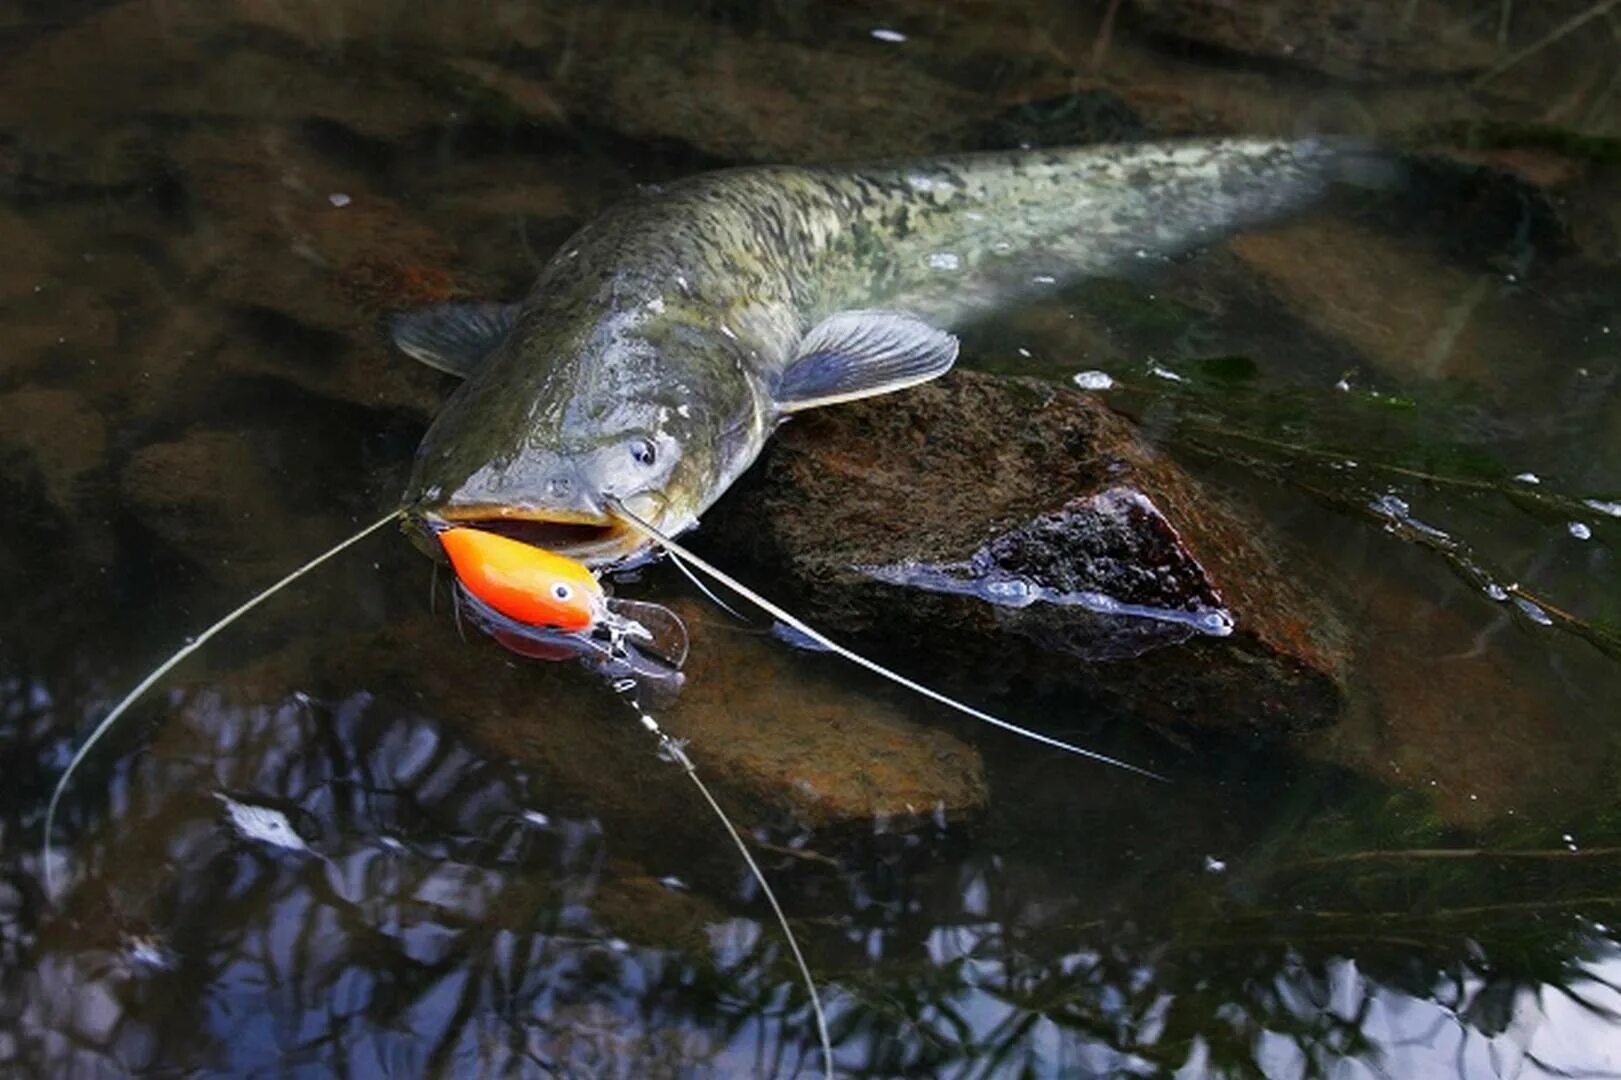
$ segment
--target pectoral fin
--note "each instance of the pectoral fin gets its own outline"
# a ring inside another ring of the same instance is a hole
[[[439,370],[464,378],[470,375],[509,333],[515,323],[518,306],[487,303],[459,303],[444,305],[396,317],[390,323],[391,334],[396,345],[409,356]]]
[[[958,350],[958,338],[906,313],[880,310],[857,310],[835,313],[811,329],[802,340],[796,354],[773,389],[778,410],[785,413],[860,399],[910,387],[945,373],[955,361]]]

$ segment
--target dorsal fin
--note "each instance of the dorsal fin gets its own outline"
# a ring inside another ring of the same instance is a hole
[[[408,355],[436,369],[464,378],[472,374],[510,332],[516,320],[518,304],[454,303],[394,317],[390,322],[390,331],[395,344]]]

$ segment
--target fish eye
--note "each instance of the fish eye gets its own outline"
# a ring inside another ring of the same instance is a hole
[[[572,590],[567,584],[559,582],[553,585],[552,590],[552,594],[556,600],[566,602],[572,597]]]
[[[630,443],[630,452],[635,461],[644,467],[652,467],[657,459],[657,449],[652,440],[641,436]]]

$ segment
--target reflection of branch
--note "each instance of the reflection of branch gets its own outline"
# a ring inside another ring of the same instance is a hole
[[[1542,491],[1517,483],[1449,476],[1359,457],[1356,465],[1366,470],[1400,476],[1436,485],[1500,494],[1516,502],[1538,503],[1572,514],[1588,514],[1592,509],[1575,497]],[[1246,432],[1207,424],[1187,424],[1187,429],[1207,434],[1249,442],[1297,455],[1338,462],[1348,458],[1347,453],[1299,445]]]
[[[1090,67],[1095,72],[1101,69],[1112,39],[1113,29],[1118,9],[1120,5],[1120,0],[1110,0],[1106,10],[1090,54]]]
[[[1531,56],[1560,40],[1593,19],[1604,14],[1621,0],[1600,0],[1600,2],[1560,24],[1543,37],[1518,51],[1481,75],[1470,84],[1470,89],[1478,89]]]
[[[1592,896],[1563,899],[1507,902],[1466,907],[1439,908],[1426,912],[1403,910],[1357,912],[1326,910],[1258,911],[1253,913],[1254,918],[1267,922],[1281,922],[1293,918],[1320,919],[1326,921],[1365,919],[1417,922],[1489,915],[1527,913],[1599,907],[1621,906],[1621,896]]]
[[[1282,865],[1279,870],[1369,862],[1432,860],[1571,860],[1621,857],[1621,846],[1583,850],[1552,849],[1497,850],[1487,849],[1424,849],[1352,852],[1345,854],[1310,858]]]
[[[811,849],[795,848],[763,841],[756,839],[755,844],[758,849],[798,860],[827,866],[842,874],[843,868],[836,859]]]
[[[1243,946],[1248,947],[1261,944],[1269,944],[1284,949],[1297,948],[1304,943],[1371,943],[1397,945],[1407,949],[1422,950],[1433,948],[1440,940],[1451,940],[1454,936],[1451,932],[1437,933],[1428,940],[1419,937],[1394,935],[1370,932],[1336,931],[1326,931],[1310,934],[1269,935],[1263,934],[1247,934],[1229,937],[1213,936],[1186,936],[1182,939],[1185,944],[1202,948]]]
[[[1489,591],[1492,586],[1502,591],[1495,599],[1514,598],[1522,603],[1521,611],[1532,615],[1522,605],[1530,605],[1545,617],[1549,624],[1582,638],[1608,656],[1621,659],[1621,635],[1585,620],[1516,583],[1501,585],[1512,578],[1489,567],[1459,540],[1414,520],[1385,513],[1363,499],[1327,489],[1296,476],[1286,468],[1253,456],[1244,456],[1238,461],[1253,472],[1285,480],[1333,508],[1377,522],[1401,539],[1435,552],[1468,584]],[[1379,469],[1435,483],[1448,483],[1469,489],[1498,491],[1513,498],[1531,498],[1555,504],[1564,502],[1564,497],[1512,490],[1495,483],[1437,476],[1397,466],[1368,463],[1369,469]],[[1253,435],[1200,425],[1190,425],[1198,430],[1234,438],[1309,457],[1339,459],[1344,456]],[[1220,448],[1190,438],[1181,443],[1190,450],[1230,462],[1235,459],[1235,450]]]

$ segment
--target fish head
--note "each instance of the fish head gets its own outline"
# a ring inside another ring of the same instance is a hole
[[[513,350],[495,358],[453,393],[422,439],[404,507],[424,550],[435,551],[432,534],[456,524],[494,531],[596,567],[624,563],[647,547],[646,535],[610,510],[615,501],[661,529],[677,533],[691,525],[718,487],[717,449],[724,441],[714,429],[714,415],[670,370],[655,341],[621,334],[604,343],[587,340],[554,361]]]

